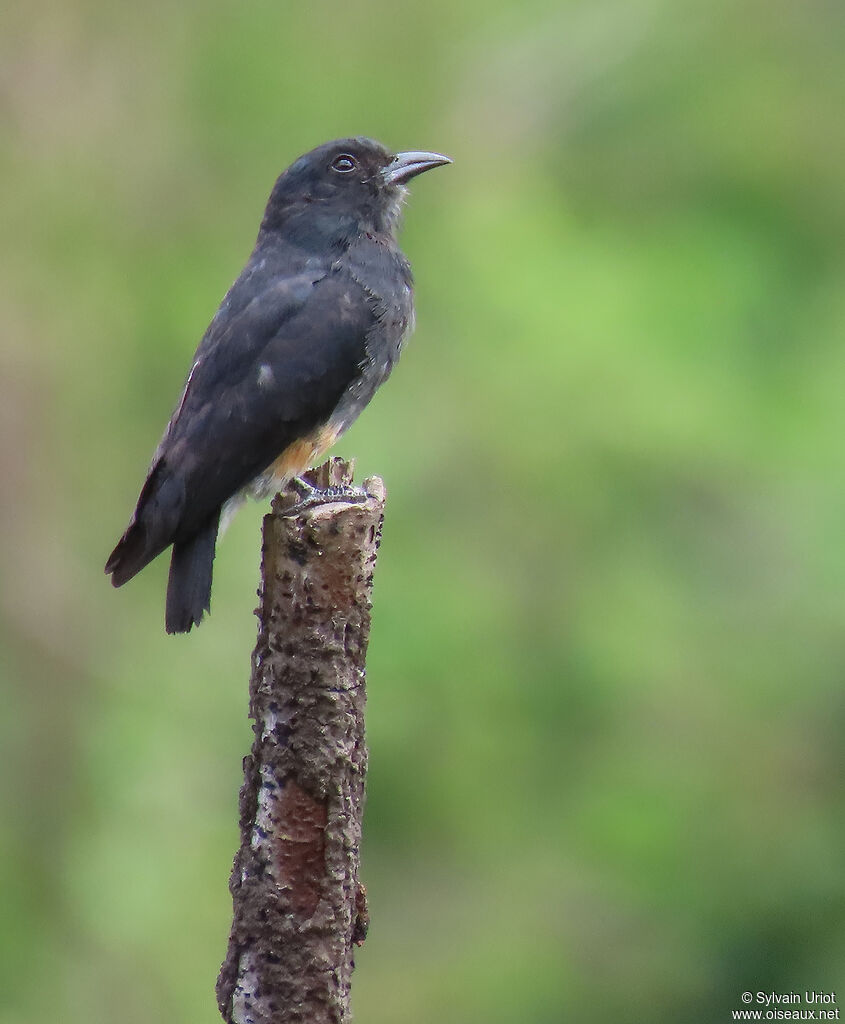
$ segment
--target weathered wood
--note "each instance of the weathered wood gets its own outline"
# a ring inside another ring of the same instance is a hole
[[[311,508],[290,519],[279,514],[298,498],[292,491],[276,497],[264,522],[258,641],[253,655],[249,706],[255,732],[251,753],[245,758],[240,804],[241,843],[230,879],[234,915],[228,950],[217,984],[218,1003],[226,1024],[342,1024],[350,1019],[349,1000],[354,949],[367,934],[366,898],[358,876],[367,753],[364,734],[365,658],[369,633],[372,583],[384,508],[384,487],[377,477],[363,484],[370,496],[364,504],[332,503]],[[318,487],[351,482],[351,467],[334,458],[309,477]]]

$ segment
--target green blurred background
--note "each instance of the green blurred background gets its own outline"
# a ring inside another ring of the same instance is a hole
[[[845,989],[845,691],[845,244],[845,8],[839,0],[470,2],[147,3],[29,1],[0,13],[0,303],[1,876],[0,1023],[215,1022],[214,984],[231,921],[227,881],[234,849],[258,571],[261,506],[243,510],[218,551],[213,617],[188,639],[163,635],[164,558],[119,593],[109,588],[101,565],[124,526],[200,335],[250,250],[273,179],[299,153],[340,134],[369,134],[396,148],[446,151],[456,163],[414,182],[402,241],[417,275],[418,330],[391,381],[336,450],[386,480],[390,497],[377,578],[369,666],[370,775],[363,871],[374,921],[353,982],[354,1009],[360,1022],[716,1022],[728,1019],[743,990]]]

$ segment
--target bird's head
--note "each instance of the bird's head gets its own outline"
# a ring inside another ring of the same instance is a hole
[[[406,192],[405,183],[422,172],[451,162],[450,158],[436,153],[416,151],[393,153],[375,140],[358,137],[337,140],[318,147],[296,160],[277,180],[267,206],[262,230],[280,230],[297,235],[313,232],[319,239],[341,240],[360,230],[393,234],[397,226],[402,203]]]

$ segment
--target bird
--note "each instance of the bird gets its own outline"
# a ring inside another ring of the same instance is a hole
[[[410,265],[396,241],[408,181],[427,170],[453,162],[448,156],[426,151],[393,152],[372,138],[352,137],[328,142],[299,157],[278,177],[270,194],[252,253],[241,273],[224,298],[196,350],[182,393],[156,450],[129,524],[104,566],[115,588],[123,585],[172,545],[165,611],[166,633],[187,633],[210,612],[213,564],[219,530],[246,497],[266,498],[301,476],[352,424],[393,369],[414,326],[413,280]],[[310,487],[309,501],[321,500]]]

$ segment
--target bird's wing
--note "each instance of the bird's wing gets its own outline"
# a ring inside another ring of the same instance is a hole
[[[367,357],[367,336],[378,319],[373,300],[347,271],[338,268],[270,280],[245,301],[234,286],[199,347],[184,392],[158,449],[128,530],[108,564],[119,565],[124,550],[127,564],[120,578],[137,571],[171,543],[192,536],[222,504],[270,465],[292,443],[307,436],[328,421],[347,388],[356,380]]]
[[[182,528],[199,521],[265,469],[291,444],[327,422],[345,391],[356,378],[366,357],[366,337],[376,320],[371,301],[354,280],[341,269],[309,282],[305,277],[274,282],[234,316],[225,319],[202,343],[182,400],[159,453],[169,473],[184,480],[187,492]]]
[[[283,276],[274,276],[258,284],[247,270],[233,285],[208,328],[197,350],[181,396],[154,457],[154,463],[166,449],[171,436],[184,415],[189,417],[200,409],[212,395],[231,386],[247,376],[263,350],[313,298],[315,288],[329,274],[329,267]]]

